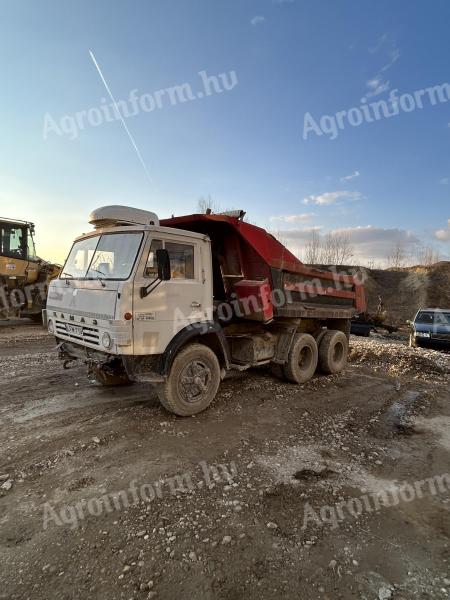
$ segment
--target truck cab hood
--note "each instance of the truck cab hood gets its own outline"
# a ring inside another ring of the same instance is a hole
[[[50,283],[47,304],[47,310],[52,311],[64,312],[82,317],[86,317],[99,320],[114,320],[115,316],[117,300],[123,282],[115,281],[103,281],[104,285],[98,280],[88,280],[56,279]]]

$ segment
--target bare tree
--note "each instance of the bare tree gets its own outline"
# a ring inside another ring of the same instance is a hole
[[[321,243],[319,253],[319,263],[328,265],[333,263],[333,241],[332,234],[328,233],[325,237],[321,239]]]
[[[319,263],[320,252],[321,248],[321,239],[319,234],[317,230],[313,230],[310,235],[310,237],[306,243],[304,251],[305,255],[305,260],[306,264],[314,265]]]
[[[367,261],[367,268],[373,270],[381,269],[378,263],[372,258]]]
[[[417,253],[417,258],[420,265],[428,266],[432,265],[440,260],[440,256],[439,251],[434,248],[432,245],[427,245],[420,248]]]
[[[403,268],[406,264],[407,257],[402,244],[398,243],[392,250],[391,254],[387,258],[387,263],[388,267],[395,269],[399,269]]]
[[[354,255],[354,250],[351,244],[349,236],[345,234],[339,233],[333,233],[333,239],[334,259],[333,264],[341,266],[342,265],[347,264]]]
[[[216,213],[221,211],[220,205],[210,197],[212,196],[208,194],[208,198],[200,197],[197,204],[197,211],[201,214],[205,214],[209,210]]]
[[[340,266],[347,263],[354,255],[354,249],[351,244],[349,236],[338,232],[329,232],[322,241],[319,251],[319,261],[321,264],[332,265],[336,265]]]

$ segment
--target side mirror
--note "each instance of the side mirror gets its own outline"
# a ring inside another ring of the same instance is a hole
[[[169,252],[165,249],[156,249],[156,257],[158,272],[158,278],[162,281],[167,281],[171,279],[171,270]]]

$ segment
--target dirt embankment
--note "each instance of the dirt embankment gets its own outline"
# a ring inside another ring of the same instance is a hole
[[[381,297],[388,314],[388,321],[398,324],[404,323],[406,319],[411,319],[419,308],[430,307],[450,308],[450,262],[443,261],[429,267],[417,266],[400,270],[365,270],[367,278],[365,285],[369,312],[375,312],[377,308],[379,295]]]
[[[367,303],[367,309],[369,313],[376,313],[380,297],[386,311],[386,323],[398,325],[405,324],[405,320],[412,319],[419,308],[436,307],[450,309],[450,261],[442,261],[430,266],[417,266],[399,269],[369,269],[364,267],[350,266],[343,266],[338,268],[338,272],[343,272],[354,275],[359,273],[364,283]],[[317,268],[327,270],[328,266],[318,265]]]

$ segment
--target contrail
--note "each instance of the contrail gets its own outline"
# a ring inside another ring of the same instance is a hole
[[[144,169],[147,176],[149,180],[154,188],[154,183],[145,163],[141,153],[136,143],[123,118],[117,106],[117,103],[104,77],[102,72],[92,51],[89,49],[89,54],[108,93],[116,109],[117,113],[130,140]]]

